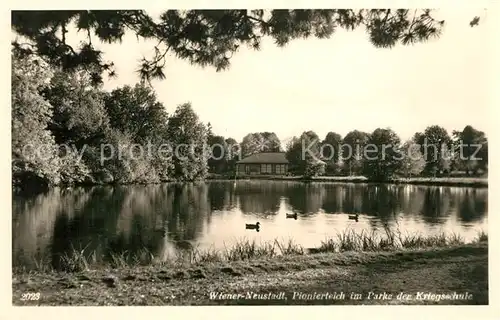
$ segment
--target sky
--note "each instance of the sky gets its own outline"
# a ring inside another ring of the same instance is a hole
[[[438,16],[446,20],[444,32],[439,39],[410,46],[400,46],[390,49],[377,49],[369,42],[367,34],[363,28],[352,31],[339,30],[329,39],[294,40],[284,48],[277,48],[269,38],[263,42],[261,51],[242,49],[233,55],[230,69],[220,72],[211,67],[202,68],[171,56],[167,57],[166,80],[153,82],[156,93],[170,115],[178,105],[189,101],[202,122],[211,123],[214,133],[240,141],[249,132],[274,131],[282,141],[312,129],[323,139],[330,130],[344,135],[354,129],[370,132],[379,127],[390,127],[403,139],[410,138],[415,132],[424,130],[427,126],[437,124],[443,126],[451,134],[452,130],[460,130],[468,124],[488,133],[491,110],[490,102],[492,94],[491,73],[493,34],[488,10],[456,8],[438,11]],[[105,88],[110,89],[127,84],[133,85],[140,80],[135,70],[142,55],[150,56],[153,43],[145,43],[129,33],[120,44],[98,46],[105,52],[104,58],[114,60],[118,75],[116,79],[106,80]],[[479,26],[471,28],[468,23],[476,15],[482,17]]]

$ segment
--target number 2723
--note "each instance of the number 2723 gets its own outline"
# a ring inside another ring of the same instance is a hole
[[[40,292],[33,293],[29,292],[27,293],[23,293],[21,296],[21,301],[34,301],[39,300],[40,296]]]

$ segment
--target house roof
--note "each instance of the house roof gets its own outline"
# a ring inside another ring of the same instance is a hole
[[[270,164],[288,164],[289,162],[286,158],[285,153],[283,152],[261,152],[263,153],[259,153],[253,154],[237,162],[238,163],[251,163],[256,164],[258,163],[263,164],[261,163]]]

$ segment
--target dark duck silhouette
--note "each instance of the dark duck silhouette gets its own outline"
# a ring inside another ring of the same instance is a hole
[[[298,215],[297,215],[296,211],[295,213],[286,213],[286,218],[289,219],[293,219],[297,220]]]
[[[258,222],[254,224],[246,224],[245,227],[247,229],[253,229],[257,231],[259,231],[260,227],[260,222]]]
[[[356,220],[354,221],[358,222],[359,214],[357,213],[354,215],[350,215],[347,217],[351,220]]]

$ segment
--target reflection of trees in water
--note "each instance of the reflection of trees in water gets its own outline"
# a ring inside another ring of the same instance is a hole
[[[325,189],[323,185],[310,183],[305,185],[305,197],[304,202],[303,213],[308,214],[313,214],[317,213],[321,209],[325,194]]]
[[[285,194],[288,199],[288,203],[291,209],[296,212],[300,213],[304,213],[306,212],[305,207],[305,200],[306,196],[305,185],[303,184],[297,184],[293,185],[290,185],[286,190]]]
[[[389,225],[396,218],[396,214],[402,209],[399,202],[399,189],[392,186],[383,184],[378,185],[370,184],[348,184],[336,185],[328,187],[325,196],[323,203],[323,208],[326,213],[341,213],[350,214],[359,213],[376,219],[368,219],[367,222],[371,227],[375,229],[385,225]]]
[[[347,184],[345,185],[339,185],[327,190],[323,204],[323,209],[329,213],[339,212],[352,214],[355,213],[360,213],[371,216],[376,216],[386,220],[390,219],[400,210],[398,198],[397,190],[387,185],[382,185]]]
[[[289,185],[285,191],[285,195],[288,199],[288,203],[293,211],[298,213],[305,214],[315,214],[319,212],[322,208],[325,197],[327,193],[326,189],[324,184],[318,183],[305,183],[301,184],[297,184]]]
[[[345,186],[344,204],[343,211],[346,213],[359,213],[362,209],[362,203],[367,204],[367,202],[362,200],[362,198],[366,198],[365,190],[367,189],[362,186],[350,184]]]
[[[426,223],[442,223],[444,217],[455,211],[460,222],[474,222],[483,218],[487,211],[487,189],[410,186],[336,184],[254,181],[239,181],[234,189],[233,183],[201,183],[169,184],[141,187],[101,187],[63,191],[54,189],[32,198],[13,198],[13,264],[29,266],[32,258],[38,254],[52,257],[53,264],[57,265],[59,257],[73,248],[78,250],[87,246],[87,252],[96,252],[98,257],[106,257],[111,252],[135,252],[147,247],[154,255],[164,251],[165,241],[195,240],[202,233],[205,222],[210,215],[211,210],[229,210],[235,206],[238,198],[243,213],[277,214],[283,195],[294,212],[316,214],[321,209],[328,213],[344,212],[349,213],[358,212],[378,218],[368,220],[374,225],[391,221],[396,213],[422,216]]]
[[[418,215],[422,214],[425,197],[425,191],[427,187],[416,186],[412,185],[408,185],[400,187],[399,195],[398,199],[400,204],[402,213],[405,215]]]
[[[234,192],[234,187],[233,183],[227,182],[210,182],[208,185],[208,197],[210,202],[210,206],[212,211],[217,211],[230,210],[236,207],[237,203],[236,198]]]
[[[362,192],[363,196],[362,212],[369,215],[378,217],[385,225],[395,218],[399,210],[399,206],[397,194],[397,189],[390,185],[381,184],[366,187]]]
[[[54,225],[59,215],[71,214],[73,216],[80,212],[82,206],[90,198],[90,193],[87,188],[79,188],[70,193],[58,188],[55,188],[43,193],[26,197],[13,197],[12,216],[12,253],[13,265],[18,265],[33,266],[35,261],[42,261],[43,257],[49,257]]]
[[[127,253],[132,255],[140,253],[145,248],[156,255],[163,249],[166,232],[175,240],[187,239],[192,240],[203,230],[204,217],[209,209],[206,184],[197,184],[121,187],[95,188],[80,195],[77,190],[68,191],[67,196],[52,192],[30,202],[17,202],[14,210],[19,216],[15,229],[15,234],[35,236],[40,232],[39,228],[32,229],[33,220],[41,226],[45,224],[36,221],[37,218],[49,226],[42,233],[50,239],[42,245],[46,251],[50,248],[46,255],[51,257],[51,261],[54,267],[58,267],[62,255],[71,253],[73,249],[80,250],[84,248],[88,256],[95,253],[98,260],[109,258],[110,253]],[[35,252],[40,245],[37,241],[23,241],[23,236],[16,236],[13,255],[26,251]],[[45,215],[33,215],[34,210],[40,213],[41,209]]]
[[[172,205],[172,213],[168,218],[167,227],[169,236],[173,241],[188,240],[195,240],[197,236],[201,233],[203,229],[204,217],[209,214],[210,208],[208,197],[207,185],[204,183],[187,183],[185,184],[177,184],[172,187],[173,189],[172,197],[173,201]]]
[[[167,185],[154,186],[134,187],[126,189],[126,195],[119,210],[119,217],[115,223],[116,227],[116,231],[109,234],[109,248],[107,248],[107,253],[121,253],[126,252],[132,255],[138,255],[141,251],[145,249],[154,254],[158,254],[161,250],[165,233],[164,228],[167,218],[171,213],[172,205],[172,199]]]
[[[248,182],[238,182],[235,191],[235,193],[239,201],[240,210],[245,214],[270,215],[278,214],[277,213],[280,207],[280,200],[285,191],[287,185],[286,183],[259,181],[252,181]]]
[[[444,217],[450,215],[450,205],[451,193],[449,188],[439,187],[426,187],[424,194],[424,198],[423,207],[421,213],[424,221],[428,223],[435,224],[440,224],[444,223]]]
[[[107,251],[105,247],[111,239],[108,236],[115,233],[121,206],[126,195],[124,188],[117,187],[113,188],[93,188],[88,199],[82,207],[78,215],[72,215],[66,208],[62,214],[58,215],[53,227],[53,232],[51,250],[51,257],[52,265],[57,268],[60,261],[60,257],[66,254],[70,255],[73,249],[80,250],[86,248],[85,252],[88,258],[93,251],[98,255],[104,254]]]
[[[459,203],[457,208],[458,212],[458,217],[460,221],[468,223],[473,222],[480,221],[485,215],[487,211],[487,194],[484,190],[476,189],[465,189],[462,193],[458,194]]]
[[[325,185],[325,193],[324,200],[322,204],[322,208],[325,213],[336,213],[344,211],[343,207],[344,203],[344,190],[345,190],[342,186],[336,185]]]

